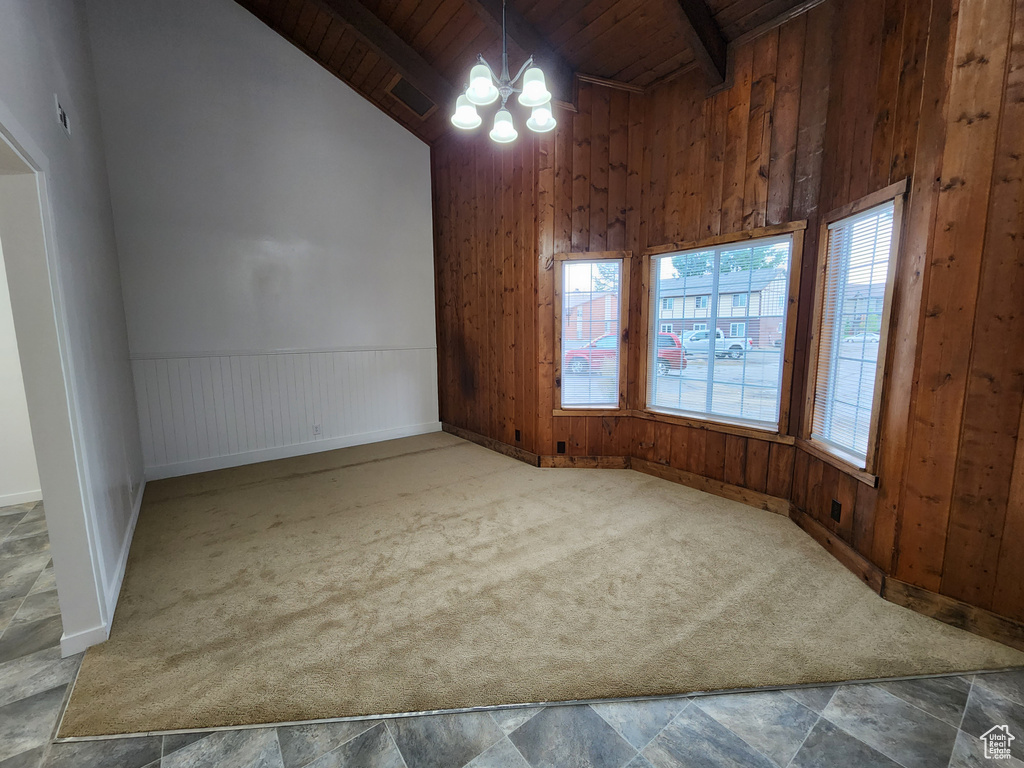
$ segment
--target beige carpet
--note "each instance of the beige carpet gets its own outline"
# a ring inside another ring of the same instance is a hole
[[[110,640],[87,651],[62,727],[61,737],[260,723],[513,703],[617,697],[970,670],[1024,664],[1023,654],[885,602],[857,580],[789,520],[632,471],[537,469],[441,433],[149,484]]]

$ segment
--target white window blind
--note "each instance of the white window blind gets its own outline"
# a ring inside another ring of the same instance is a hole
[[[833,448],[838,455],[865,466],[873,425],[875,393],[879,368],[879,353],[887,283],[890,268],[894,205],[892,201],[829,225],[813,407],[812,438]]]
[[[657,256],[651,259],[651,348],[649,354],[647,406],[651,410],[727,421],[772,430],[778,430],[783,352],[793,236],[787,235]],[[673,298],[675,307],[684,307],[679,337],[669,337],[671,348],[657,331],[665,318],[659,311],[667,298]],[[743,302],[734,302],[733,295],[743,295]]]
[[[562,293],[561,344],[562,348],[561,405],[566,408],[605,407],[618,407],[621,346],[620,320],[622,260],[602,260],[590,261],[568,260],[562,262]]]

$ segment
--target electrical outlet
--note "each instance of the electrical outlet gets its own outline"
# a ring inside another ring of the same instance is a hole
[[[515,441],[520,443],[521,439],[521,432],[518,428],[515,431]]]
[[[831,503],[831,518],[837,522],[841,522],[841,513],[842,507],[841,503],[837,499],[833,499]]]
[[[321,425],[319,424],[314,424],[313,427],[313,434],[316,435],[320,435],[321,433]]]
[[[557,441],[556,449],[558,454],[566,454],[566,441]]]

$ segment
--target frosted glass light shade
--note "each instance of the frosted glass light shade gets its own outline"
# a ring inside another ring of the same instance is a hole
[[[457,100],[455,112],[451,118],[451,122],[457,127],[461,129],[468,130],[475,129],[481,125],[482,119],[477,112],[475,107],[465,95],[460,95]]]
[[[531,67],[524,73],[522,91],[518,98],[521,105],[529,107],[535,107],[551,101],[551,94],[546,88],[544,73],[537,67]]]
[[[538,133],[544,133],[553,130],[557,124],[551,113],[550,103],[546,103],[538,106],[533,107],[531,117],[527,120],[526,124],[529,129]]]
[[[489,68],[483,64],[477,64],[471,70],[469,87],[465,95],[471,103],[481,106],[491,104],[498,98],[499,92],[493,82]]]
[[[496,113],[493,127],[489,134],[491,139],[499,143],[508,143],[513,141],[517,138],[518,134],[514,127],[511,114],[507,109],[501,109]]]

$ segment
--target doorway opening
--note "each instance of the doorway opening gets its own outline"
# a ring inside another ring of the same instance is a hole
[[[14,425],[10,435],[0,427],[0,462],[6,462],[0,481],[0,556],[9,560],[0,572],[0,599],[21,602],[37,587],[55,590],[60,614],[46,627],[34,629],[48,635],[58,632],[62,654],[68,656],[106,638],[110,626],[93,526],[74,388],[74,367],[68,353],[68,320],[62,298],[47,188],[48,160],[27,136],[11,131],[12,123],[2,119],[6,111],[0,103],[0,268],[4,278],[0,287],[0,425]],[[0,637],[0,651],[11,628],[9,623]],[[7,465],[8,454],[17,459]]]

